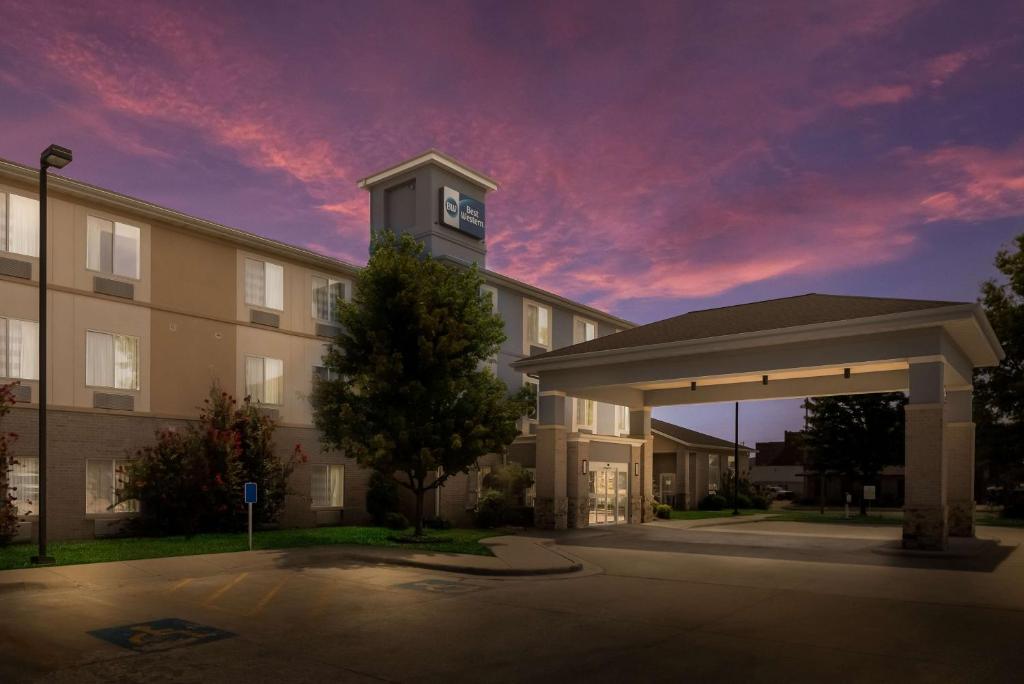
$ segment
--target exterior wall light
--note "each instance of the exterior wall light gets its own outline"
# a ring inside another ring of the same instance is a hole
[[[695,391],[697,388],[697,382],[695,381],[691,381],[690,387],[691,391]]]
[[[587,459],[583,459],[582,462],[582,474],[586,475],[589,471],[589,464]]]
[[[635,462],[637,463],[634,463],[634,476],[639,476],[640,474],[640,466],[639,462]]]
[[[848,380],[851,376],[851,369],[849,368],[844,368],[844,378]]]
[[[768,375],[763,375],[762,378],[762,383],[763,385],[767,385],[768,383]]]

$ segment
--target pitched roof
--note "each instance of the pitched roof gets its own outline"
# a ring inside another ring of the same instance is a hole
[[[772,330],[801,326],[866,318],[964,304],[959,302],[832,295],[810,293],[803,295],[691,312],[531,357],[531,359],[552,358],[580,353],[614,350]]]
[[[659,432],[668,437],[687,444],[734,449],[734,442],[702,433],[658,419],[652,418],[651,422],[652,430]],[[752,449],[741,444],[740,450],[750,453]]]

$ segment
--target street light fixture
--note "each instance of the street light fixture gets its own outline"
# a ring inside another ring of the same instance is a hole
[[[55,563],[55,559],[47,555],[47,427],[47,280],[47,169],[52,168],[62,169],[72,161],[72,150],[51,143],[40,155],[39,188],[39,254],[38,258],[39,274],[39,348],[38,357],[39,397],[38,436],[39,492],[38,555],[31,558],[32,563],[38,565],[51,565]]]

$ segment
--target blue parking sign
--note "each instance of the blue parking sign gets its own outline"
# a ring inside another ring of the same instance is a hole
[[[246,482],[244,485],[244,502],[247,504],[253,504],[257,502],[257,483],[253,482]]]

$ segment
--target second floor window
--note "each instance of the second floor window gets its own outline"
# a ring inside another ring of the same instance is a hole
[[[246,258],[245,263],[245,301],[247,305],[257,306],[279,310],[283,310],[283,267],[272,263]]]
[[[12,319],[0,318],[0,377],[28,380],[38,380],[38,324],[34,322]]]
[[[551,343],[551,312],[550,308],[529,302],[526,306],[527,330],[527,340],[528,344],[546,347],[550,347]]]
[[[347,301],[350,297],[349,292],[349,285],[347,281],[324,277],[314,276],[312,280],[312,293],[313,297],[312,308],[312,314],[315,319],[320,321],[336,323],[338,320],[337,303],[339,299]]]
[[[0,193],[0,251],[4,251],[38,258],[39,234],[39,200],[24,197],[14,194]]]
[[[139,390],[139,337],[92,331],[88,331],[86,342],[86,386],[130,390]]]
[[[283,361],[278,359],[263,357],[247,356],[245,367],[245,391],[251,400],[270,405],[283,405]]]
[[[138,280],[140,276],[140,255],[141,231],[139,227],[96,217],[89,215],[87,227],[87,269],[94,271]]]
[[[629,434],[630,428],[630,414],[629,407],[623,406],[616,406],[616,432],[618,435]]]
[[[595,339],[597,335],[597,327],[594,322],[580,318],[574,318],[574,344],[577,344]]]

